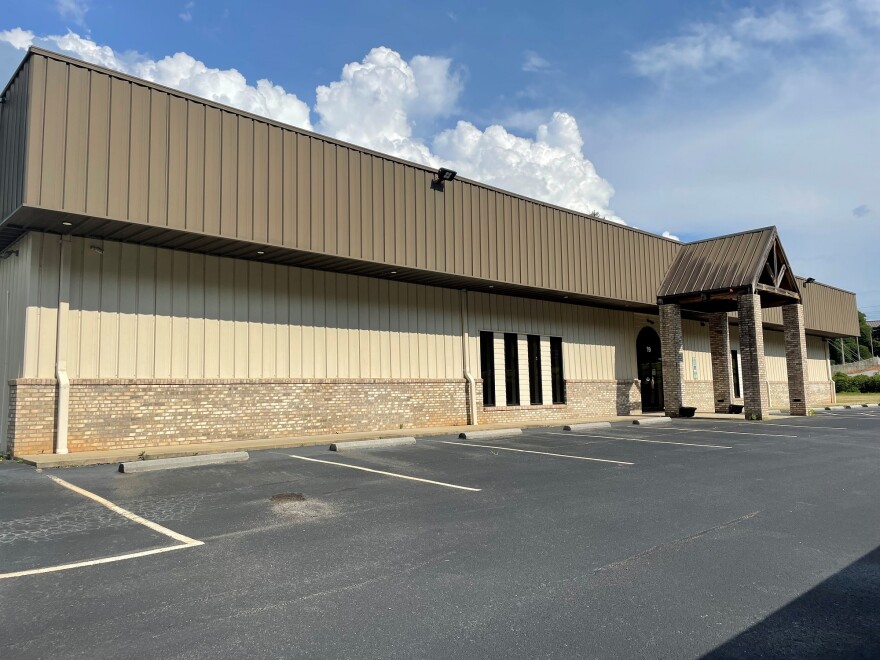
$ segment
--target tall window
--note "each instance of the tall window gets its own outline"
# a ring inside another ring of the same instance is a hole
[[[552,396],[554,404],[564,404],[566,400],[565,384],[563,362],[562,339],[558,337],[550,337],[551,376]]]
[[[731,350],[731,363],[733,376],[734,398],[741,398],[740,381],[739,368],[738,351],[734,350]]]
[[[481,376],[483,383],[483,406],[496,406],[495,391],[495,371],[494,348],[494,337],[492,332],[480,332],[480,348]]]
[[[528,370],[530,390],[530,405],[541,405],[543,402],[543,398],[541,376],[541,364],[540,337],[536,335],[527,335],[528,361]]]
[[[506,399],[507,405],[511,406],[520,405],[518,357],[517,335],[513,333],[505,333],[504,338],[504,344]]]

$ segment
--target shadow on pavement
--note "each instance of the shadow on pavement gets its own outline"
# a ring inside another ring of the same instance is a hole
[[[880,548],[877,548],[761,621],[704,656],[708,659],[758,657],[771,658],[880,658]]]

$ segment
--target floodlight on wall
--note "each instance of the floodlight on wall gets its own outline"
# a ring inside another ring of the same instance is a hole
[[[816,281],[814,277],[809,277],[804,281],[804,285],[806,285],[814,283]]]
[[[437,170],[436,178],[432,180],[431,187],[435,190],[441,192],[445,190],[445,183],[453,181],[457,177],[457,172],[447,168],[442,167]]]
[[[18,256],[20,252],[16,249],[10,249],[12,250],[7,250],[1,253],[0,254],[0,260],[5,260],[13,256]]]
[[[104,255],[104,248],[100,246],[96,245],[90,245],[90,250],[100,255]]]

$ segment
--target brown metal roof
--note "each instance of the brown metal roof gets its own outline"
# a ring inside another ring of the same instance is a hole
[[[658,292],[658,298],[666,298],[698,293],[744,288],[755,284],[760,274],[777,234],[775,226],[685,244],[679,251]]]

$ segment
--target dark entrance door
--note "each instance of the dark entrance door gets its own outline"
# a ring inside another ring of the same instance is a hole
[[[638,375],[641,385],[642,411],[654,411],[663,410],[663,384],[660,339],[654,328],[646,327],[639,332],[637,339],[637,353]]]

